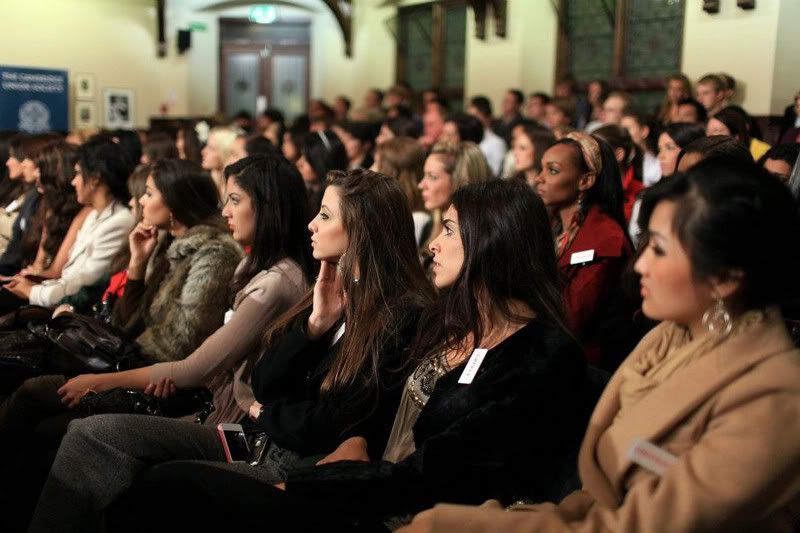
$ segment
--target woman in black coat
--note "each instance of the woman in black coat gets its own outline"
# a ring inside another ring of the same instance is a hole
[[[594,397],[579,348],[565,328],[554,252],[545,210],[539,198],[522,183],[497,181],[458,190],[445,217],[443,233],[429,245],[434,256],[435,283],[442,293],[437,303],[426,310],[412,351],[418,358],[418,369],[408,378],[382,462],[369,462],[369,450],[361,436],[351,436],[317,466],[291,470],[285,484],[274,487],[231,473],[221,473],[189,462],[165,464],[150,470],[137,490],[146,495],[136,507],[141,529],[174,528],[162,518],[175,512],[175,506],[193,513],[179,513],[181,528],[189,514],[201,524],[254,526],[269,531],[378,529],[401,524],[408,515],[435,502],[479,502],[492,497],[509,504],[518,500],[555,501],[576,485],[575,457]],[[145,502],[169,502],[147,506],[148,513],[140,513]]]

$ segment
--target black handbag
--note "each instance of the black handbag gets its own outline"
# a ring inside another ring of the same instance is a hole
[[[164,399],[147,395],[139,391],[124,389],[114,389],[98,393],[90,391],[80,399],[79,409],[83,415],[88,416],[98,414],[136,414],[169,417],[179,417],[197,413],[196,423],[202,424],[214,409],[212,394],[206,388],[193,388],[189,389],[179,389],[175,395]]]
[[[30,326],[31,331],[49,341],[59,354],[57,357],[50,357],[47,363],[50,372],[71,375],[89,373],[104,373],[140,367],[149,364],[142,357],[135,342],[129,341],[120,330],[98,319],[74,313],[64,313],[44,324]]]

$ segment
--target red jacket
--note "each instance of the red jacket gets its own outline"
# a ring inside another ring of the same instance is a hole
[[[620,278],[632,254],[632,247],[622,227],[613,219],[596,207],[592,207],[588,212],[582,225],[570,246],[558,260],[558,266],[566,278],[567,285],[563,291],[569,326],[582,342],[586,351],[587,360],[594,365],[601,364],[605,355],[615,358],[622,357],[628,354],[604,354],[602,346],[604,344],[602,336],[610,334],[601,325],[607,318],[611,301],[617,294],[621,294]],[[585,252],[582,256],[575,256],[576,264],[572,264],[573,254]],[[594,256],[589,260],[585,260],[588,255]]]
[[[633,167],[629,167],[623,178],[624,212],[626,223],[630,222],[633,207],[640,192],[646,188],[641,181],[634,179],[634,171]]]

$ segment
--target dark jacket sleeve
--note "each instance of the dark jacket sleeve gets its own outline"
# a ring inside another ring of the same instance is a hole
[[[24,232],[22,226],[23,222],[30,226],[30,221],[38,206],[41,195],[33,189],[24,199],[17,218],[12,226],[12,236],[5,251],[0,257],[0,275],[12,275],[17,273],[23,267],[22,246],[22,239]]]
[[[494,497],[508,503],[521,498],[544,501],[557,499],[570,489],[564,485],[574,478],[575,458],[588,411],[583,404],[578,383],[585,380],[585,370],[579,350],[573,347],[564,349],[545,360],[498,376],[490,386],[478,394],[487,394],[480,407],[452,420],[444,429],[417,443],[416,451],[398,464],[345,462],[295,470],[289,474],[286,489],[299,496],[326,499],[345,509],[358,505],[355,515],[369,508],[384,516],[418,511],[439,502],[474,504]],[[457,381],[459,376],[444,376]]]
[[[120,327],[124,327],[131,337],[135,337],[139,335],[144,328],[144,324],[143,320],[138,324],[133,325],[129,323],[132,317],[137,313],[141,306],[146,287],[144,280],[128,279],[122,297],[114,304],[113,319],[114,324]]]
[[[255,399],[265,407],[256,422],[258,429],[264,431],[280,446],[303,453],[318,453],[318,449],[329,445],[330,433],[334,432],[335,424],[331,413],[327,412],[317,395],[309,395],[308,384],[314,373],[336,347],[329,346],[338,323],[318,339],[311,339],[305,331],[304,316],[280,338],[271,349],[264,353],[254,368],[251,381]]]
[[[307,455],[328,453],[349,436],[358,435],[366,437],[371,455],[379,458],[386,444],[399,401],[402,383],[407,375],[404,371],[410,339],[416,329],[416,320],[410,320],[396,334],[390,337],[381,353],[377,389],[369,393],[330,392],[320,398],[318,386],[327,367],[323,360],[329,355],[328,365],[333,358],[330,343],[338,324],[318,340],[311,341],[304,331],[304,320],[289,331],[273,350],[263,356],[254,370],[252,382],[256,399],[265,406],[256,424],[279,445]],[[314,391],[307,389],[310,374],[318,376],[313,382]]]

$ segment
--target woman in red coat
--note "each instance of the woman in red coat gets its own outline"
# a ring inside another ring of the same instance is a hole
[[[570,326],[583,343],[589,363],[612,370],[635,344],[632,323],[633,309],[621,291],[620,279],[632,254],[632,247],[624,229],[623,194],[618,166],[612,149],[604,142],[584,133],[574,132],[550,147],[543,155],[541,172],[535,181],[536,191],[550,210],[559,264],[565,278],[564,295]]]

